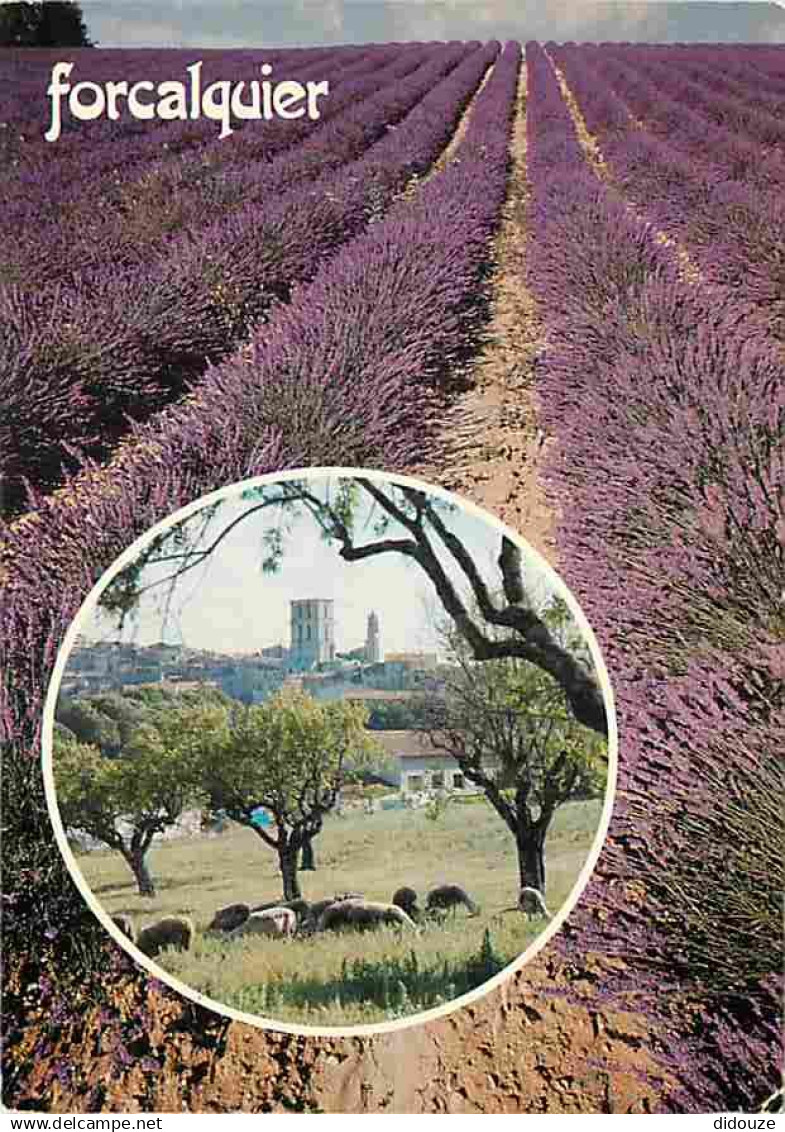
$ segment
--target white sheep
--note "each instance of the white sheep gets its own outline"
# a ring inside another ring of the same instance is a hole
[[[245,921],[229,933],[231,937],[236,937],[250,935],[262,935],[277,938],[290,938],[295,934],[297,923],[297,915],[292,909],[283,907],[276,907],[257,912],[252,912]]]
[[[266,911],[280,907],[290,909],[295,912],[299,923],[303,919],[309,915],[311,911],[311,905],[304,898],[296,898],[289,901],[279,899],[269,901],[251,906],[249,910],[251,913]]]
[[[322,912],[317,924],[317,931],[346,927],[355,927],[359,928],[374,927],[386,924],[418,930],[413,920],[399,906],[380,902],[371,902],[358,899],[350,899],[333,903]]]

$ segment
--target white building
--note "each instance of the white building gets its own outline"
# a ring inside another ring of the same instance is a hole
[[[381,744],[389,755],[395,759],[397,765],[398,787],[402,793],[415,793],[431,790],[446,790],[467,793],[479,793],[479,788],[465,778],[456,761],[448,755],[434,748],[426,733],[413,730],[372,731],[373,738]]]

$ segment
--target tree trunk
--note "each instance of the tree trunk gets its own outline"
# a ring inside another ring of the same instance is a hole
[[[301,871],[316,871],[316,865],[312,837],[307,837],[303,844],[302,849],[301,862],[300,867]]]
[[[138,850],[133,850],[124,855],[137,883],[139,894],[152,897],[156,895],[155,887],[148,867],[145,860],[146,852]]]
[[[279,859],[283,885],[283,898],[287,901],[301,898],[301,892],[298,877],[298,848],[288,845],[279,847]]]
[[[518,834],[517,845],[520,883],[521,887],[528,887],[535,888],[545,896],[544,838],[536,833]]]

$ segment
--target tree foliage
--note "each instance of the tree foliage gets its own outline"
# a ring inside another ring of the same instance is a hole
[[[60,696],[55,711],[56,722],[70,731],[81,742],[98,746],[103,754],[112,757],[119,756],[135,731],[144,724],[155,720],[168,711],[182,711],[190,706],[201,707],[211,704],[229,706],[231,701],[221,690],[208,686],[195,690],[179,691],[160,686],[142,686],[121,691],[113,690],[75,696]]]
[[[212,745],[205,759],[202,782],[213,810],[223,810],[230,818],[250,828],[279,855],[285,900],[300,897],[298,877],[298,852],[321,831],[325,815],[335,807],[340,791],[350,777],[377,755],[375,744],[364,728],[368,713],[361,705],[343,702],[321,703],[302,693],[282,692],[265,704],[246,706],[234,712],[219,742]],[[273,830],[254,823],[254,814],[261,806],[274,818]]]
[[[342,786],[361,779],[368,769],[384,761],[386,755],[366,731],[367,711],[361,704],[340,702],[320,703],[301,693],[282,692],[264,705],[234,705],[219,693],[173,703],[170,697],[149,697],[143,715],[115,757],[106,757],[95,743],[80,741],[79,734],[92,733],[100,739],[102,718],[91,703],[81,704],[66,717],[79,726],[77,737],[61,728],[55,738],[55,779],[61,815],[66,827],[82,830],[121,853],[134,873],[141,893],[153,895],[155,886],[144,861],[155,834],[176,823],[188,804],[223,814],[251,829],[278,853],[286,899],[299,895],[297,857],[300,850],[312,851],[312,840],[321,830],[324,817],[336,804]],[[253,817],[262,806],[272,816],[275,828],[262,828]],[[131,831],[124,836],[117,828],[121,821]]]
[[[122,854],[134,876],[141,894],[154,896],[155,886],[146,863],[146,856],[154,836],[177,822],[187,805],[200,805],[199,778],[205,748],[223,721],[224,714],[219,706],[210,705],[201,709],[191,707],[164,713],[137,728],[125,746],[122,758],[108,758],[94,745],[55,737],[53,763],[58,805],[65,828],[81,830]],[[120,823],[125,824],[128,833],[121,832]]]
[[[371,705],[368,723],[369,729],[379,731],[412,729],[417,727],[421,721],[421,707],[415,698],[403,700],[382,701]]]
[[[0,46],[14,47],[93,47],[83,17],[81,5],[73,0],[39,0],[39,2],[17,2],[0,5]]]
[[[71,732],[78,742],[97,747],[105,756],[118,752],[121,745],[120,729],[116,720],[105,714],[93,703],[88,700],[75,699],[62,701],[56,709],[56,721]]]
[[[478,662],[459,634],[450,634],[453,662],[450,674],[443,676],[442,693],[421,702],[429,737],[433,746],[454,759],[467,779],[479,787],[515,837],[521,886],[532,886],[545,893],[545,837],[558,807],[570,800],[602,793],[607,779],[607,745],[601,736],[574,719],[565,691],[552,676],[517,656]],[[540,615],[555,636],[560,635],[565,646],[580,656],[586,646],[571,627],[567,609],[558,600]]]

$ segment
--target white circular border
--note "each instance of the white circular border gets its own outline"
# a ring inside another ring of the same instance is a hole
[[[367,469],[328,466],[306,468],[262,475],[228,485],[195,500],[152,527],[121,554],[93,587],[69,626],[57,655],[44,706],[42,730],[42,768],[46,800],[58,847],[73,879],[88,906],[115,941],[154,977],[199,1005],[237,1021],[268,1030],[315,1038],[366,1036],[392,1032],[433,1021],[470,1004],[490,993],[533,958],[558,931],[579,899],[590,878],[605,840],[615,800],[618,762],[618,730],[613,692],[608,674],[596,637],[574,596],[548,562],[523,537],[482,508],[449,491],[413,477]],[[608,776],[603,809],[589,855],[572,890],[548,925],[524,952],[497,974],[477,988],[442,1005],[405,1018],[383,1023],[332,1027],[302,1026],[243,1012],[199,993],[164,970],[146,956],[121,932],[85,881],[69,845],[57,803],[52,762],[55,707],[63,675],[84,615],[95,612],[99,597],[118,573],[129,566],[152,539],[209,505],[252,488],[274,483],[327,476],[370,479],[415,488],[455,505],[499,531],[536,558],[554,591],[564,600],[588,644],[603,695],[608,722]]]

